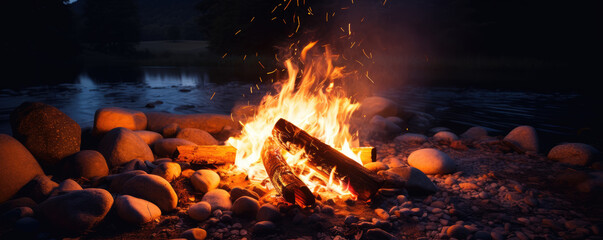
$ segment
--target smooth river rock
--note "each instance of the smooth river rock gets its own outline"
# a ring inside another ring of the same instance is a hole
[[[400,142],[410,144],[421,144],[427,141],[427,137],[425,135],[416,133],[405,133],[395,138],[394,140]]]
[[[176,138],[184,139],[192,142],[198,145],[218,145],[219,143],[211,134],[206,131],[200,129],[192,128],[185,128],[183,129],[182,129],[177,133]]]
[[[190,179],[193,186],[197,191],[204,192],[208,192],[217,188],[220,182],[220,177],[215,171],[207,169],[196,170],[193,174]]]
[[[193,146],[198,145],[190,141],[184,139],[174,138],[165,138],[156,141],[153,146],[154,153],[159,157],[172,157],[178,146]]]
[[[137,159],[153,161],[154,159],[153,153],[147,144],[131,130],[124,128],[118,127],[106,133],[99,143],[99,151],[105,158],[108,164],[109,168],[113,168],[130,161],[133,159]]]
[[[115,199],[114,207],[118,215],[121,218],[130,223],[135,224],[141,224],[149,222],[161,216],[161,210],[153,203],[143,199],[138,198],[128,195],[121,195]]]
[[[259,202],[255,199],[248,196],[244,196],[240,197],[233,203],[232,208],[233,213],[238,216],[254,219],[256,216],[260,207]]]
[[[408,156],[408,164],[413,167],[417,168],[426,174],[445,174],[454,172],[456,168],[456,162],[452,159],[445,153],[433,148],[423,148],[425,149],[420,149],[413,152]]]
[[[91,179],[95,177],[99,177],[108,176],[109,170],[106,159],[104,157],[101,153],[95,150],[83,150],[68,157],[64,161],[62,170],[65,177],[79,178],[80,177]]]
[[[458,140],[458,136],[455,134],[449,131],[441,131],[434,134],[433,138],[434,140],[439,142],[450,143],[456,140]]]
[[[150,174],[141,174],[133,177],[126,181],[120,192],[126,195],[130,195],[135,197],[144,199],[153,203],[159,207],[162,212],[168,212],[177,208],[178,198],[174,190],[168,181],[159,176]]]
[[[15,109],[10,115],[10,120],[13,136],[21,142],[27,148],[40,164],[42,167],[51,169],[56,168],[60,161],[64,158],[80,151],[81,139],[81,129],[78,123],[57,108],[47,104],[39,102],[25,102]]]
[[[133,131],[136,135],[140,137],[147,145],[151,146],[158,140],[163,139],[163,136],[159,133],[151,131],[145,130],[135,130],[137,131]]]
[[[521,152],[530,152],[537,153],[539,150],[539,143],[537,133],[533,127],[524,125],[525,126],[519,126],[510,131],[504,138],[503,141],[508,143],[515,147],[515,149]]]
[[[93,134],[97,135],[101,135],[106,133],[115,128],[120,127],[126,128],[132,130],[142,130],[146,129],[147,123],[147,118],[145,114],[140,111],[116,107],[107,107],[105,108],[100,108],[95,112],[93,130]]]
[[[405,188],[410,192],[416,192],[424,194],[431,194],[436,192],[438,188],[422,171],[416,168],[412,167],[395,167],[397,168],[392,168],[387,171],[391,172],[396,174],[406,181]]]
[[[173,123],[177,124],[181,129],[188,128],[194,128],[201,129],[210,133],[211,134],[216,134],[226,130],[231,130],[239,128],[239,124],[232,121],[229,115],[215,114],[209,114],[205,113],[201,114],[178,114],[159,112],[148,112],[146,113],[148,121],[147,129],[152,131],[159,132],[167,125]]]
[[[481,126],[475,126],[470,128],[460,135],[461,138],[467,140],[478,140],[482,138],[488,137],[488,133],[487,129]]]
[[[165,162],[160,164],[153,170],[152,174],[160,176],[167,180],[168,182],[172,182],[173,181],[180,176],[181,172],[181,165],[175,162]]]
[[[9,199],[17,193],[18,191],[35,177],[44,173],[39,164],[34,157],[19,141],[8,135],[4,134],[0,134],[0,203]]]
[[[226,191],[222,189],[215,189],[208,192],[203,196],[202,201],[208,202],[211,206],[212,208],[212,212],[218,209],[222,210],[223,211],[231,210],[232,204],[231,200],[230,199],[230,194]]]
[[[203,201],[200,201],[190,206],[188,210],[187,209],[188,216],[197,221],[203,221],[210,217],[212,213],[211,205],[207,202]]]
[[[581,143],[563,143],[552,148],[549,152],[547,156],[548,159],[568,164],[586,166],[595,161],[599,159],[596,159],[601,157],[600,152],[595,148],[587,144]]]

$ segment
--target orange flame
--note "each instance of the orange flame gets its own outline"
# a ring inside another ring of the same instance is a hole
[[[246,171],[251,181],[260,182],[268,178],[260,157],[262,148],[265,141],[271,135],[273,126],[280,118],[284,118],[334,148],[342,149],[342,153],[361,163],[360,157],[352,152],[349,144],[355,140],[350,131],[350,122],[353,112],[358,109],[359,104],[352,101],[334,81],[344,79],[343,67],[334,67],[332,61],[338,57],[331,54],[327,46],[324,47],[324,54],[318,58],[309,58],[308,53],[315,46],[316,42],[311,42],[302,50],[300,58],[304,65],[304,69],[298,78],[299,68],[291,59],[284,61],[289,77],[274,84],[277,93],[273,95],[269,94],[263,97],[255,115],[241,122],[243,127],[241,135],[227,139],[227,144],[235,147],[237,151],[235,165]],[[286,153],[284,155],[288,163],[311,190],[327,194],[331,193],[335,196],[347,196],[356,197],[344,186],[346,185],[333,177],[333,171],[328,179],[321,179],[321,175],[305,165],[307,160],[302,158],[303,154],[294,155]]]

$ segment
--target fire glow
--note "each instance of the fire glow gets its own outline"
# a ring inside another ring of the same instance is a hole
[[[328,46],[324,46],[324,53],[314,56],[309,53],[315,48],[316,42],[312,42],[304,47],[300,54],[299,59],[303,67],[303,71],[290,59],[285,61],[288,77],[274,84],[277,93],[273,95],[269,94],[263,97],[254,115],[242,121],[241,135],[228,139],[227,144],[237,148],[235,165],[246,171],[251,181],[260,183],[269,177],[261,160],[261,153],[265,140],[272,136],[272,128],[281,117],[289,121],[330,146],[341,150],[343,154],[361,164],[360,156],[353,153],[350,145],[357,140],[350,132],[350,122],[353,114],[360,106],[350,98],[337,83],[345,80],[344,67],[335,67],[332,62],[339,56],[331,54]],[[334,168],[327,179],[321,174],[306,165],[307,161],[302,152],[294,154],[283,152],[284,157],[295,173],[314,193],[329,194],[336,196],[346,196],[355,197],[348,189],[344,179],[334,178]]]

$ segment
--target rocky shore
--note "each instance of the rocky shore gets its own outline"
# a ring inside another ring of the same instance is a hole
[[[431,126],[429,114],[403,112],[391,101],[377,97],[364,99],[360,111],[365,119],[361,134],[368,137],[361,144],[377,148],[377,161],[364,165],[385,179],[405,183],[405,188],[382,188],[369,202],[316,193],[317,204],[303,208],[286,202],[262,184],[251,183],[244,172],[231,165],[201,166],[172,160],[177,145],[220,145],[241,128],[231,116],[215,114],[195,114],[183,115],[154,112],[143,112],[113,107],[98,109],[93,129],[81,129],[78,124],[58,109],[43,103],[24,103],[11,114],[12,136],[0,133],[0,239],[56,239],[69,238],[94,239],[417,239],[602,239],[603,215],[603,176],[600,151],[584,143],[561,143],[551,149],[539,149],[537,130],[529,126],[519,126],[502,136],[489,136],[487,129],[476,126],[458,134],[446,128]]]

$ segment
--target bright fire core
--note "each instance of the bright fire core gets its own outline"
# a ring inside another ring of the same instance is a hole
[[[271,136],[274,125],[280,118],[287,120],[334,148],[341,149],[342,153],[360,163],[360,157],[352,152],[350,144],[356,140],[350,132],[350,123],[353,113],[358,109],[359,105],[351,100],[337,83],[345,79],[344,68],[333,66],[333,61],[338,57],[330,52],[328,47],[324,46],[324,53],[317,56],[310,56],[310,50],[315,46],[316,42],[312,42],[303,49],[299,57],[303,71],[290,59],[285,61],[288,77],[274,84],[277,94],[264,96],[256,111],[255,115],[244,120],[241,135],[228,139],[227,144],[237,148],[235,165],[246,171],[251,181],[258,182],[264,181],[268,176],[260,158],[263,145],[266,139]],[[284,153],[285,158],[294,171],[314,193],[318,193],[336,196],[346,196],[355,197],[340,180],[334,179],[331,171],[329,179],[321,179],[321,175],[307,166],[302,154],[295,155]]]

